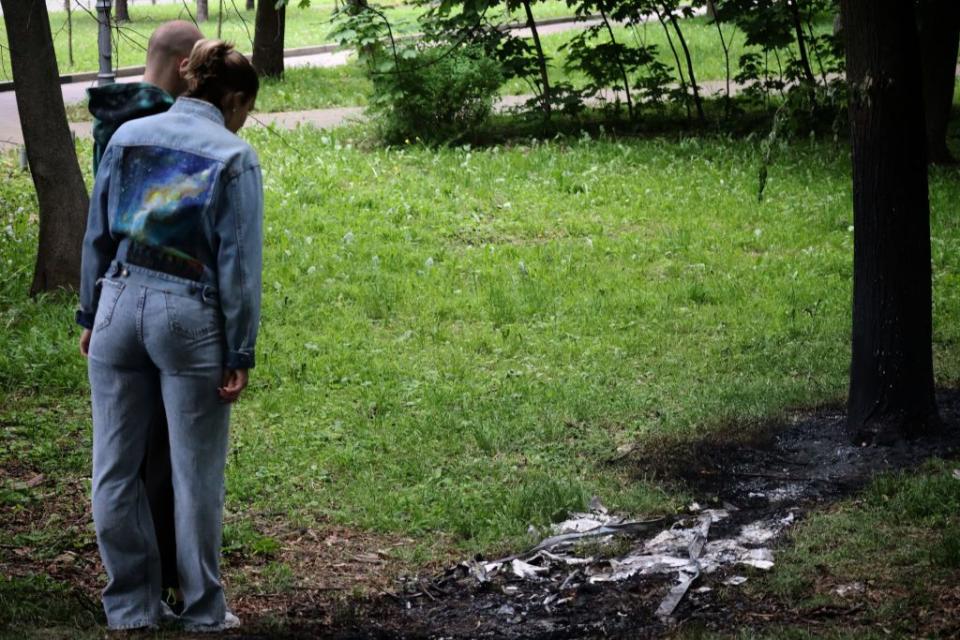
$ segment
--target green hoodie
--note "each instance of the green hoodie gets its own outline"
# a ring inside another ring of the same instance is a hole
[[[110,140],[119,127],[127,121],[167,111],[174,104],[174,98],[160,88],[148,83],[138,82],[136,83],[116,83],[87,89],[89,111],[94,116],[93,133],[94,142],[93,159],[93,170],[96,175],[102,155]]]

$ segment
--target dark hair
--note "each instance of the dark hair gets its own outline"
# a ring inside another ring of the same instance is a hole
[[[256,97],[259,87],[259,80],[256,72],[250,61],[231,44],[218,39],[201,39],[194,45],[188,60],[184,75],[188,88],[184,95],[208,101],[220,107],[224,97],[230,93],[239,92],[251,99]]]

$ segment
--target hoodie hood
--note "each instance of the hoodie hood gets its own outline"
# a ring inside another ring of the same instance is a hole
[[[94,161],[95,171],[99,159],[116,130],[127,121],[167,111],[174,103],[173,97],[160,88],[148,83],[137,82],[135,83],[116,83],[87,89],[89,111],[94,116],[93,133],[96,150]]]
[[[104,147],[118,127],[129,120],[164,112],[175,102],[173,98],[163,90],[151,84],[139,82],[137,83],[117,83],[87,89],[89,111],[95,117],[94,136],[101,143],[96,129],[101,129],[105,134],[109,131],[102,143]]]

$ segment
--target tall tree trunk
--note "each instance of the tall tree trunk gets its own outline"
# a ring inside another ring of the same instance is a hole
[[[198,22],[205,22],[209,20],[209,13],[208,0],[197,0],[196,5],[196,18]]]
[[[948,124],[953,101],[957,59],[960,42],[960,3],[956,0],[923,0],[920,4],[920,21],[923,93],[926,121],[926,133],[928,160],[933,163],[951,163],[955,161],[946,144]]]
[[[251,11],[255,9],[255,0],[246,0],[246,4],[245,6],[246,10]]]
[[[75,63],[74,59],[73,40],[72,6],[73,0],[64,0],[64,7],[66,14],[67,37],[68,61],[70,67],[72,68]]]
[[[935,400],[932,355],[931,259],[928,191],[921,81],[918,72],[920,52],[912,0],[842,0],[853,160],[854,253],[852,352],[847,422],[858,438],[880,440],[891,434],[917,435],[939,424]]]
[[[686,82],[680,58],[670,33],[665,17],[655,3],[653,9],[663,29],[674,59],[679,78],[680,88],[684,96],[684,105],[686,112],[686,116],[688,120],[691,118],[691,111],[686,86]]]
[[[625,97],[628,109],[629,120],[634,121],[634,111],[628,75],[620,56],[618,54],[616,63],[621,75],[624,85],[624,89]],[[617,44],[613,30],[606,13],[604,9],[600,7],[601,16],[609,35],[611,43]]]
[[[114,13],[116,22],[129,22],[130,20],[128,8],[128,0],[114,0]]]
[[[530,0],[522,0],[527,19],[527,25],[530,30],[536,51],[542,90],[542,108],[547,119],[549,119],[551,114],[551,92],[548,73],[546,63],[546,58],[542,46],[530,3]]]
[[[816,79],[809,58],[806,46],[806,40],[803,29],[798,0],[786,0],[791,13],[800,60],[805,79],[809,86],[810,98],[812,107],[816,105],[816,91],[815,93]]]
[[[273,0],[260,0],[257,4],[253,50],[252,63],[262,77],[282,77],[284,70],[284,56],[285,6],[276,10]]]
[[[692,90],[699,121],[704,124],[706,120],[697,82],[695,77],[691,54],[676,17],[672,11],[668,11],[668,17],[676,33],[685,57],[688,71],[688,76]]]
[[[60,87],[57,65],[45,2],[24,2],[20,0],[0,0],[7,34],[15,92],[28,161],[39,204],[39,244],[31,294],[63,288],[76,288],[79,284],[81,251],[88,203],[88,198],[68,124]]]

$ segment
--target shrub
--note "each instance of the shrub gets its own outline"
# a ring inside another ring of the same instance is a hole
[[[418,139],[429,144],[449,144],[475,132],[491,114],[495,95],[503,79],[499,64],[474,47],[454,47],[444,44],[403,51],[404,55],[384,67],[371,70],[374,92],[368,109],[386,141],[392,143]]]

